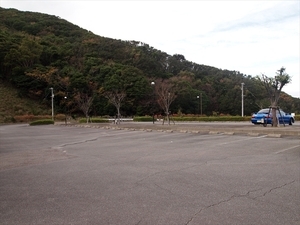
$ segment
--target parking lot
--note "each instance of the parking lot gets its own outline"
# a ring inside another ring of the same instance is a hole
[[[206,132],[189,129],[190,125],[185,125],[175,130],[150,127],[144,129],[122,126],[118,127],[92,126],[88,127],[66,126],[29,126],[25,124],[0,126],[0,224],[75,224],[144,225],[148,224],[159,225],[240,224],[289,225],[300,224],[300,140],[296,135],[279,138],[259,131],[256,135],[248,135],[241,131],[238,135],[225,131]],[[255,134],[252,129],[248,134]]]

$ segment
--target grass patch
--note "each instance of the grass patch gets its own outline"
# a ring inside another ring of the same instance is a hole
[[[49,119],[45,119],[43,120],[39,120],[33,121],[29,123],[30,126],[41,125],[47,125],[52,124],[53,126],[54,122],[54,121]]]
[[[153,117],[147,116],[143,116],[139,117],[134,117],[133,120],[135,122],[152,122],[153,121]]]

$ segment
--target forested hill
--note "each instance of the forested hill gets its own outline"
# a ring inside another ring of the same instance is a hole
[[[144,115],[149,113],[153,106],[153,89],[149,83],[159,78],[167,80],[172,78],[176,85],[176,99],[171,106],[172,112],[193,113],[199,113],[199,97],[201,94],[201,103],[203,114],[221,113],[235,115],[240,115],[241,107],[241,83],[245,83],[244,97],[245,115],[249,115],[260,108],[269,106],[263,86],[253,77],[245,75],[237,71],[220,70],[214,67],[199,64],[186,60],[184,56],[179,54],[171,55],[138,41],[125,41],[102,37],[68,22],[58,17],[39,13],[24,12],[13,9],[6,9],[0,8],[0,79],[4,82],[8,82],[17,88],[20,96],[33,99],[43,104],[50,104],[50,87],[53,87],[55,95],[54,101],[56,112],[63,112],[67,106],[69,110],[77,111],[75,101],[80,93],[94,96],[92,115],[111,115],[115,114],[115,109],[103,95],[103,91],[121,88],[126,91],[126,98],[121,108],[123,115]],[[287,111],[300,111],[297,99],[283,93],[279,105]]]

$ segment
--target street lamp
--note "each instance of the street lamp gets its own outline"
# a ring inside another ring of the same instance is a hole
[[[200,96],[199,95],[197,96],[198,102],[198,116],[200,113]]]
[[[153,86],[153,105],[154,103],[154,87],[155,83],[153,80],[151,83],[151,86]],[[152,112],[152,117],[153,123],[154,125],[154,109]]]
[[[242,89],[241,95],[242,103],[241,101],[242,105],[241,108],[242,106],[241,110],[242,112],[241,113],[243,118],[244,114],[244,97],[243,88],[245,84],[243,83],[241,83],[241,91]]]
[[[198,94],[197,99],[199,99],[198,106],[198,113],[200,113],[199,110],[201,109],[201,117],[202,115],[202,93],[200,93],[200,97]]]
[[[201,113],[201,117],[202,115],[202,93],[200,93],[200,99]]]
[[[65,101],[65,124],[67,124],[67,96],[64,97]]]
[[[54,122],[54,105],[53,101],[54,99],[53,88],[52,87],[50,88],[51,92],[51,99],[52,113],[52,119]]]

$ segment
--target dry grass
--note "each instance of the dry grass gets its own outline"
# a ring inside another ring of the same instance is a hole
[[[1,80],[0,83],[0,123],[6,123],[15,122],[14,116],[31,115],[51,115],[51,109],[47,109],[48,107],[30,99],[26,98],[20,98],[18,95],[18,91],[10,85],[7,83],[3,83]]]

